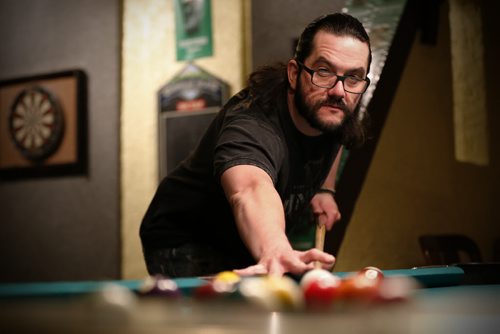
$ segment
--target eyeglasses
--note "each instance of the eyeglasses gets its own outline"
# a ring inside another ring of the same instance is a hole
[[[342,76],[325,69],[314,70],[305,66],[302,62],[298,61],[296,62],[307,72],[311,75],[311,82],[315,85],[322,88],[330,88],[334,87],[339,80],[343,83],[343,87],[345,91],[350,93],[357,94],[361,94],[365,92],[370,83],[370,78],[359,78],[355,76]]]

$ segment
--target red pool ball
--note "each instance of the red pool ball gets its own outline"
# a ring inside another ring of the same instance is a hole
[[[300,281],[300,286],[304,291],[310,283],[317,280],[325,280],[332,279],[333,273],[324,269],[314,269],[309,271],[303,275]]]
[[[365,267],[354,275],[343,280],[340,289],[340,293],[341,298],[349,300],[355,300],[372,301],[379,295],[379,291],[384,278],[383,272],[379,269],[375,267]]]
[[[310,281],[304,289],[304,296],[307,307],[311,309],[324,309],[329,308],[338,297],[341,284],[341,280],[338,276],[331,275],[331,277],[325,277],[322,279],[318,279]]]
[[[213,282],[207,282],[207,283],[200,286],[195,289],[193,295],[195,299],[202,300],[213,299],[219,297],[221,293],[217,291],[212,283]]]
[[[211,299],[215,298],[226,297],[236,293],[239,284],[241,280],[241,277],[235,273],[230,271],[226,271],[219,273],[209,282],[195,289],[194,293],[194,297],[198,299]]]

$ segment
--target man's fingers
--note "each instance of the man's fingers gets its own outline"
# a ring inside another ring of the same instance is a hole
[[[268,273],[267,269],[261,264],[256,264],[258,265],[254,265],[241,269],[236,269],[232,271],[236,273],[241,276],[261,275],[263,275]]]
[[[279,263],[275,262],[271,262],[269,270],[269,275],[280,277],[283,276],[284,272],[284,270],[283,266]]]
[[[318,261],[324,264],[329,265],[333,265],[335,262],[335,258],[333,255],[320,251],[316,249],[310,249],[310,250],[303,252],[301,252],[300,259],[305,263],[310,263],[316,261]]]
[[[321,263],[321,268],[325,270],[330,271],[332,270],[335,263],[336,262],[332,263],[324,263],[318,262]]]
[[[341,219],[341,215],[340,212],[337,212],[333,213],[329,216],[325,213],[318,216],[318,222],[325,225],[326,226],[326,230],[330,231],[335,223]]]
[[[322,213],[318,215],[316,215],[316,221],[318,224],[319,225],[325,225],[323,226],[328,227],[328,217],[326,213]]]
[[[337,212],[329,215],[325,212],[316,215],[316,222],[320,225],[324,225],[328,231],[332,228],[334,223],[339,220],[340,220],[340,213]]]
[[[316,249],[311,249],[307,251],[292,251],[296,254],[291,253],[286,257],[281,260],[273,259],[264,263],[260,263],[245,268],[232,270],[237,274],[241,276],[266,275],[279,276],[279,277],[286,273],[301,274],[314,268],[314,264],[317,260],[321,263],[321,267],[325,269],[331,268],[335,262],[335,257],[329,254]]]

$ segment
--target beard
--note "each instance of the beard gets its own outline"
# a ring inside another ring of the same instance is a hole
[[[299,114],[307,121],[310,126],[326,134],[343,134],[347,125],[356,121],[356,107],[355,110],[350,110],[343,100],[329,96],[324,100],[316,102],[314,105],[310,106],[306,104],[304,97],[302,93],[301,81],[298,79],[294,97],[294,101]],[[330,122],[320,119],[318,111],[323,106],[333,106],[341,109],[344,114],[343,120],[339,123]]]

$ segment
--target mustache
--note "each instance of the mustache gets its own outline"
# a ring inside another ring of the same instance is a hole
[[[319,106],[327,106],[336,107],[341,109],[346,113],[350,112],[349,111],[346,105],[342,99],[338,99],[333,97],[330,97],[326,99],[320,102],[319,101]]]

